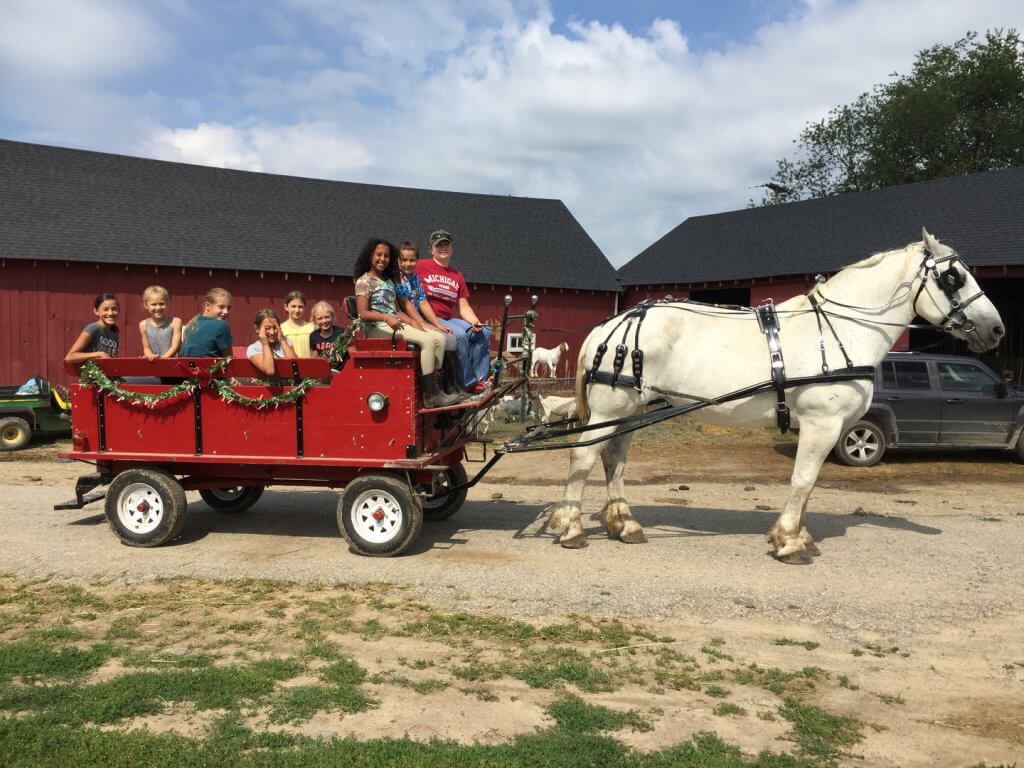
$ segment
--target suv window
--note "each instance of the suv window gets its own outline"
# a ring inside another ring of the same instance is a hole
[[[886,360],[883,364],[882,373],[883,387],[890,389],[914,389],[927,390],[931,388],[926,361],[908,361]]]
[[[995,393],[997,384],[986,371],[974,365],[964,363],[946,362],[937,362],[942,389],[950,391],[984,392]]]

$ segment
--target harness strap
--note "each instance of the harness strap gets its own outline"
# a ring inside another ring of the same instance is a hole
[[[845,360],[847,369],[854,368],[853,363],[847,352],[834,327],[828,314],[822,310],[820,303],[812,293],[806,294],[815,312],[819,329],[822,359],[822,371],[828,373],[828,368],[825,353],[825,346],[822,331],[822,318],[823,318],[836,342],[839,349]]]
[[[770,300],[765,304],[755,309],[759,326],[766,339],[770,354],[772,382],[776,392],[777,401],[776,406],[776,416],[778,427],[783,434],[790,430],[791,416],[785,397],[786,381],[784,361],[779,338],[780,327],[778,317],[773,304]]]
[[[598,346],[590,368],[586,370],[585,378],[586,382],[604,384],[614,387],[619,385],[630,386],[639,392],[643,387],[643,352],[639,346],[639,335],[641,326],[648,310],[657,301],[649,300],[639,304],[621,315],[619,321]],[[610,341],[624,322],[626,327],[623,332],[621,342],[616,345],[612,373],[606,373],[599,370]],[[632,376],[622,375],[628,351],[627,340],[635,318],[636,324],[631,358]]]

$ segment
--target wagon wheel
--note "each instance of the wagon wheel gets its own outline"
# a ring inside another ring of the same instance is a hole
[[[201,489],[199,493],[203,500],[214,510],[225,513],[239,513],[247,511],[260,499],[265,489],[258,485],[248,485],[229,488],[221,488]]]
[[[114,532],[124,544],[137,547],[155,547],[170,541],[179,534],[184,524],[187,502],[183,488],[174,477],[162,470],[152,469],[128,469],[116,476],[110,485],[106,497],[105,514]]]
[[[419,535],[424,518],[423,508],[404,479],[391,474],[367,474],[357,478],[347,485],[340,499],[337,511],[339,528],[353,551],[362,555],[382,557],[398,555],[406,550]]]
[[[878,463],[886,451],[887,443],[884,433],[879,426],[869,421],[863,420],[856,422],[843,432],[833,451],[836,458],[841,462],[850,466],[865,467],[872,466]]]
[[[30,424],[20,417],[7,417],[0,420],[0,450],[7,451],[14,451],[25,447],[30,441],[32,432]]]
[[[437,485],[438,491],[435,495],[423,497],[422,502],[424,519],[433,522],[448,519],[460,510],[467,497],[468,489],[463,488],[452,493],[445,489],[467,483],[467,473],[461,464],[456,464],[446,470],[437,473]]]

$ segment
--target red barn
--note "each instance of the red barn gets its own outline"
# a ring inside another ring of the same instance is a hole
[[[171,313],[187,319],[201,311],[203,294],[213,286],[226,288],[235,296],[230,322],[237,344],[253,339],[252,317],[262,307],[282,308],[284,294],[293,289],[303,290],[311,301],[327,299],[338,309],[340,299],[353,292],[351,274],[358,248],[369,235],[418,242],[424,257],[428,233],[443,226],[456,238],[453,262],[471,283],[471,301],[481,320],[500,323],[504,296],[511,293],[515,310],[524,310],[532,293],[539,295],[538,345],[552,347],[565,340],[577,351],[587,329],[615,311],[620,290],[612,266],[561,201],[380,186],[237,171],[0,140],[0,384],[16,384],[38,374],[63,382],[62,358],[85,324],[93,319],[92,300],[101,291],[117,294],[121,303],[122,354],[132,356],[142,353],[136,325],[144,316],[140,295],[149,284],[161,284],[172,293]],[[563,364],[570,373],[576,366],[573,352]]]
[[[1000,311],[1008,333],[998,348],[984,357],[996,371],[1010,370],[1018,383],[1024,381],[1024,252],[1021,243],[1024,223],[1024,168],[1013,168],[792,203],[689,218],[618,270],[624,290],[623,306],[631,306],[643,299],[670,296],[714,303],[757,305],[769,298],[779,302],[809,289],[816,273],[829,274],[879,251],[894,249],[921,239],[922,227],[953,247],[965,258],[982,288]],[[967,347],[931,330],[911,331],[898,346],[914,349],[926,346],[965,355]]]

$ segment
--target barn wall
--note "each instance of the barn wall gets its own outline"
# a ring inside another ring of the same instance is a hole
[[[118,296],[121,304],[122,356],[141,355],[141,343],[136,326],[145,316],[141,301],[142,290],[157,282],[172,292],[170,312],[187,320],[202,310],[202,297],[211,286],[223,287],[233,293],[233,307],[229,321],[236,344],[248,344],[254,337],[251,321],[257,311],[270,306],[283,315],[283,296],[292,289],[304,290],[310,303],[326,298],[338,311],[341,298],[353,292],[350,278],[250,271],[191,269],[66,262],[40,262],[0,259],[0,385],[18,384],[37,374],[63,384],[69,380],[63,369],[63,357],[84,326],[93,320],[92,301],[97,294],[108,291]],[[610,293],[532,289],[540,297],[539,345],[554,346],[564,339],[577,351],[587,329],[614,312],[615,295]],[[514,295],[513,311],[520,312],[527,307],[531,289],[482,286],[473,286],[471,302],[482,320],[500,323],[504,294]],[[574,371],[576,354],[565,355]]]

